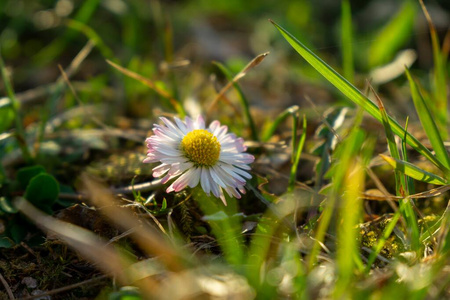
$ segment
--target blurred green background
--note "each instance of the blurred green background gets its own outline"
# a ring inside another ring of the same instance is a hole
[[[178,99],[198,98],[203,101],[214,96],[202,89],[212,71],[211,61],[216,60],[226,64],[232,71],[237,72],[253,57],[267,51],[271,53],[258,70],[244,86],[250,102],[262,107],[281,109],[292,103],[300,103],[303,93],[309,93],[310,84],[323,83],[319,75],[297,56],[268,21],[273,19],[297,37],[337,70],[342,70],[342,44],[340,31],[341,0],[252,1],[222,0],[218,1],[96,0],[1,0],[0,5],[0,48],[17,93],[54,83],[60,75],[58,63],[65,69],[90,38],[95,41],[96,46],[71,79],[82,100],[92,102],[112,101],[129,116],[148,117],[151,110],[160,105],[158,97],[146,87],[132,79],[124,78],[104,61],[109,59],[133,71],[152,79]],[[353,51],[355,70],[360,76],[355,79],[356,86],[363,87],[365,78],[371,78],[370,70],[393,60],[400,50],[410,48],[414,50],[418,58],[413,67],[426,77],[433,65],[432,52],[427,24],[417,1],[381,1],[351,1],[354,36],[350,46]],[[425,1],[442,41],[445,37],[449,24],[450,2],[445,0]],[[75,100],[68,95],[65,104],[70,105]],[[327,99],[326,95],[319,94],[316,98],[312,90],[313,98]],[[163,104],[161,110],[171,109]],[[39,103],[35,97],[30,103]]]

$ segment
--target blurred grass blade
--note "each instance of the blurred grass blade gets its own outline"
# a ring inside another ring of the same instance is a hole
[[[320,217],[320,220],[315,235],[315,242],[309,255],[308,264],[308,269],[312,270],[316,263],[320,248],[323,243],[329,226],[331,222],[336,209],[337,201],[341,200],[340,196],[344,193],[343,189],[347,170],[350,168],[362,147],[363,143],[366,138],[364,132],[359,129],[359,122],[362,117],[361,113],[357,115],[357,119],[351,131],[345,140],[338,147],[335,152],[335,159],[338,163],[334,164],[328,173],[332,176],[333,183],[327,199],[324,203],[325,207]],[[353,260],[355,256],[352,255],[352,253],[348,253],[349,257]],[[360,218],[359,214],[356,218]]]
[[[227,207],[217,198],[206,195],[204,191],[200,188],[195,188],[193,191],[193,197],[198,204],[205,215],[203,219],[206,220],[211,227],[214,234],[223,252],[225,259],[232,265],[238,266],[242,265],[244,258],[243,238],[241,232],[241,218],[238,214],[238,205],[236,199],[233,197],[227,197]]]
[[[372,68],[390,61],[398,50],[411,38],[417,6],[414,0],[405,0],[399,11],[381,31],[376,36],[368,50],[368,58],[369,68]]]
[[[116,69],[125,75],[136,80],[144,84],[153,90],[165,100],[166,100],[168,105],[173,107],[182,118],[186,115],[184,108],[178,100],[172,97],[169,92],[159,87],[151,80],[119,65],[109,60],[106,60],[108,64],[109,64]]]
[[[337,299],[342,299],[347,297],[351,294],[350,289],[354,276],[355,264],[355,257],[360,260],[358,253],[360,247],[358,242],[359,232],[359,228],[358,224],[362,215],[362,202],[359,196],[363,192],[365,177],[364,168],[358,159],[354,159],[347,168],[343,184],[344,193],[341,200],[341,205],[339,209],[339,226],[337,230],[337,235],[339,242],[337,249],[337,258],[338,278],[335,287],[335,295]]]
[[[341,39],[342,47],[343,73],[345,78],[350,82],[354,82],[354,71],[353,48],[352,50],[353,42],[353,30],[350,0],[343,0],[341,4]]]
[[[262,134],[262,140],[263,142],[267,142],[274,134],[279,125],[287,119],[287,117],[291,116],[295,117],[294,116],[299,110],[299,106],[295,105],[286,109],[277,116],[273,122],[269,125],[268,129],[264,130]]]
[[[20,149],[21,149],[24,160],[28,163],[31,163],[33,160],[26,141],[26,136],[21,117],[20,112],[20,103],[17,99],[14,92],[13,87],[9,78],[7,70],[0,52],[0,69],[6,91],[10,101],[9,105],[13,113],[7,111],[3,112],[3,116],[7,118],[12,118],[15,120],[16,130],[16,138]],[[8,119],[2,119],[0,123],[2,122],[9,123]],[[3,125],[9,125],[8,123]]]
[[[77,31],[69,28],[62,37],[57,38],[51,43],[38,52],[33,58],[34,62],[37,64],[45,64],[51,61],[56,59],[64,50],[68,43],[76,37]],[[87,0],[82,2],[81,6],[74,18],[78,22],[85,24],[89,21],[94,14],[100,4],[101,0]]]
[[[397,160],[391,157],[380,154],[381,157],[392,167],[397,170],[398,170],[406,175],[411,177],[417,180],[433,184],[440,185],[445,185],[449,183],[446,180],[432,173],[425,171],[414,165],[410,163],[403,161]]]
[[[253,118],[251,115],[248,101],[242,90],[237,82],[235,82],[231,73],[224,65],[219,62],[213,62],[220,70],[226,77],[229,82],[232,82],[233,86],[235,89],[238,95],[238,97],[241,103],[246,119],[251,131],[251,135],[253,140],[255,141],[259,141],[258,134]]]
[[[284,37],[299,54],[321,74],[347,97],[366,111],[379,121],[382,120],[378,107],[372,102],[350,83],[324,62],[309,49],[288,32],[276,23],[271,21]],[[421,143],[413,136],[406,132],[406,142],[417,151],[420,153],[450,176],[450,169],[445,166]],[[405,134],[405,130],[393,119],[389,116],[389,122],[394,133],[402,138]]]
[[[436,158],[440,160],[443,165],[450,169],[450,158],[447,151],[440,134],[440,130],[439,130],[429,109],[424,99],[421,94],[418,86],[412,77],[408,69],[405,69],[407,77],[409,81],[412,96],[416,111],[418,115],[422,125],[436,154]]]
[[[440,130],[444,140],[448,139],[448,111],[447,109],[448,105],[447,98],[448,94],[447,89],[447,57],[440,48],[440,44],[438,34],[425,5],[423,0],[419,0],[421,6],[429,27],[433,51],[434,69],[433,79],[434,83],[433,85],[434,89],[433,94],[435,103],[432,107],[437,122],[437,126]]]
[[[181,249],[177,249],[164,239],[162,235],[152,227],[145,223],[141,223],[130,213],[117,205],[116,200],[111,191],[111,190],[102,185],[94,178],[84,173],[81,177],[81,181],[90,199],[95,206],[102,207],[101,212],[118,226],[122,227],[125,231],[134,228],[134,230],[131,235],[140,248],[149,255],[157,256],[161,261],[169,270],[176,271],[183,270],[187,262],[182,253]]]
[[[92,28],[85,24],[76,20],[69,20],[71,19],[67,20],[67,26],[72,29],[76,31],[78,31],[82,33],[94,43],[104,57],[111,60],[115,60],[113,51],[105,44],[101,38]]]

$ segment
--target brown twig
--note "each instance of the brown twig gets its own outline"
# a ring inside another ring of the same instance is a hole
[[[211,103],[208,109],[206,115],[210,114],[212,110],[219,101],[231,87],[247,74],[248,71],[260,64],[263,60],[270,53],[268,52],[261,54],[256,57],[245,66],[243,70],[242,70],[230,81],[223,87]]]
[[[16,299],[15,298],[9,285],[1,273],[0,274],[0,280],[5,288],[10,299],[12,300]]]
[[[87,284],[97,281],[107,278],[107,276],[106,275],[102,275],[88,280],[73,284],[63,287],[59,288],[43,293],[37,295],[29,296],[22,298],[17,299],[19,300],[26,300],[33,299],[56,294],[73,289],[81,286]]]

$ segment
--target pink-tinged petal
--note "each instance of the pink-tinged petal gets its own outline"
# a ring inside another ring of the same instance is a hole
[[[155,177],[160,177],[166,173],[170,168],[170,165],[164,164],[162,164],[158,166],[154,168],[153,168],[152,172],[153,170],[152,176]]]
[[[181,162],[183,163],[178,163],[172,164],[168,174],[171,175],[179,174],[182,173],[189,168],[190,168],[194,165],[192,163],[188,162],[187,163]]]
[[[169,189],[172,191],[178,192],[184,189],[187,185],[189,181],[189,176],[188,172],[186,172],[177,179],[169,186],[168,191]]]
[[[143,161],[143,163],[151,163],[158,162],[159,160],[152,157],[146,157]]]
[[[214,134],[215,130],[219,127],[220,127],[220,122],[216,120],[212,122],[209,126],[209,131]]]
[[[197,118],[197,119],[194,124],[194,128],[197,129],[205,129],[205,123],[204,119],[200,114]]]
[[[161,183],[164,184],[168,182],[172,177],[169,175],[167,175],[161,179]]]
[[[246,190],[245,190],[244,186],[240,187],[238,189],[241,194],[246,194]]]
[[[189,132],[190,131],[191,131],[195,129],[194,126],[194,121],[190,118],[186,116],[185,119],[186,126]]]

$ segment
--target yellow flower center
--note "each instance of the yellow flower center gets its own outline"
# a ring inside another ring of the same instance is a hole
[[[221,146],[217,139],[213,134],[206,130],[202,129],[198,129],[190,132],[185,136],[181,142],[180,147],[183,152],[188,159],[198,166],[212,166],[218,161],[220,154]]]

